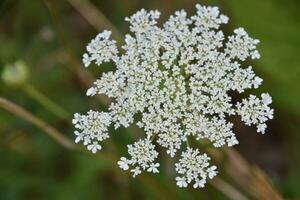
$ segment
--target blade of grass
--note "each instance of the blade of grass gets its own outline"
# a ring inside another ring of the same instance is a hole
[[[59,20],[60,20],[58,14],[53,6],[52,1],[50,0],[44,0],[46,6],[53,20],[53,24],[54,24],[62,44],[65,51],[63,58],[66,63],[66,65],[70,68],[72,72],[74,72],[79,80],[85,87],[86,88],[91,86],[95,79],[95,77],[90,73],[84,70],[80,62],[74,54],[71,47],[69,42],[65,34],[61,24]],[[101,102],[105,103],[105,105],[109,104],[110,100],[105,96],[102,96],[98,95],[97,97],[100,101]]]
[[[43,106],[53,114],[59,118],[65,120],[71,118],[71,115],[63,108],[51,100],[37,89],[31,85],[27,84],[24,87],[24,91],[32,98],[42,105]]]
[[[283,199],[279,193],[275,190],[268,178],[262,170],[255,166],[251,166],[242,156],[240,153],[233,149],[223,148],[223,150],[226,155],[228,160],[227,163],[227,171],[230,176],[246,191],[252,195],[255,199],[264,200],[270,200],[268,199],[277,200],[281,200]]]
[[[99,10],[88,0],[67,0],[82,16],[90,25],[96,29],[96,30],[101,31],[104,29],[111,30],[112,32],[112,36],[120,45],[123,41],[123,37],[124,38],[122,34],[107,18],[103,13]]]
[[[244,196],[244,195],[231,185],[227,182],[223,180],[218,177],[214,177],[212,181],[210,182],[213,186],[224,194],[228,197],[233,200],[249,200],[248,198]]]
[[[64,147],[71,150],[75,149],[75,147],[74,142],[65,137],[65,136],[51,126],[45,122],[36,117],[21,107],[9,101],[4,98],[0,97],[0,107],[8,111],[32,124],[43,130],[51,137],[60,144]]]

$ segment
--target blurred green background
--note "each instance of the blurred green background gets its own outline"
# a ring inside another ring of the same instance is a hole
[[[251,164],[259,166],[269,177],[279,192],[287,199],[300,199],[300,67],[300,0],[294,0],[214,0],[210,1],[180,0],[92,0],[95,9],[102,12],[123,34],[128,32],[128,25],[124,20],[124,16],[129,16],[141,8],[150,9],[159,9],[162,13],[161,20],[163,21],[176,10],[185,9],[191,14],[195,12],[194,5],[198,3],[219,6],[222,12],[231,18],[227,31],[232,31],[234,27],[242,26],[255,38],[260,39],[259,49],[263,57],[253,65],[256,72],[264,79],[264,83],[258,92],[270,92],[274,100],[275,118],[269,124],[269,128],[266,135],[256,134],[254,129],[239,124],[235,127],[240,143],[236,148]],[[96,98],[89,98],[84,95],[87,87],[78,76],[78,70],[87,71],[79,64],[86,45],[101,29],[103,19],[94,19],[98,25],[92,26],[72,3],[72,0],[51,0],[47,1],[27,0],[0,0],[0,72],[3,76],[4,68],[15,65],[25,65],[28,70],[25,80],[21,80],[24,74],[13,70],[10,81],[20,81],[18,85],[9,84],[1,79],[0,84],[0,95],[18,104],[64,133],[70,139],[74,139],[71,121],[72,112],[85,112],[91,108],[97,109],[102,106]],[[116,163],[111,164],[105,159],[81,152],[69,151],[59,145],[41,130],[12,114],[0,109],[0,200],[27,199],[60,199],[64,200],[87,199],[228,199],[221,192],[210,185],[201,190],[185,189],[176,189],[173,168],[167,166],[174,161],[165,160],[161,175],[149,175],[147,184],[139,178],[134,179],[117,169]],[[112,131],[112,141],[117,148],[112,148],[108,141],[104,146],[104,151],[112,153],[117,156],[126,155],[126,144],[134,141],[129,132],[122,129],[116,133]],[[109,66],[101,68],[94,67],[87,69],[98,77],[102,71],[110,70]],[[222,173],[222,165],[219,165],[220,175],[226,178]],[[62,107],[65,111],[50,102],[51,101]],[[85,10],[88,15],[94,11]]]

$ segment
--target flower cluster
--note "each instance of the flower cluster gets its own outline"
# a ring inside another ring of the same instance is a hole
[[[140,139],[140,140],[136,142],[132,145],[128,145],[128,152],[132,159],[128,159],[124,157],[121,157],[120,161],[118,161],[119,166],[124,170],[128,170],[129,169],[129,165],[136,167],[130,171],[133,173],[133,177],[141,173],[141,170],[146,170],[149,172],[157,173],[159,172],[157,168],[158,166],[159,168],[159,163],[154,163],[155,159],[158,157],[158,153],[155,149],[155,145],[153,145],[149,139],[143,139],[145,140]]]
[[[261,94],[261,100],[256,97],[255,95],[249,95],[251,96],[247,99],[243,99],[241,104],[239,101],[236,106],[237,106],[237,113],[242,116],[241,117],[242,121],[244,121],[246,125],[251,125],[253,124],[257,126],[257,132],[265,133],[265,130],[267,127],[265,123],[268,120],[273,118],[273,109],[270,109],[269,104],[273,103],[272,102],[272,99],[270,95],[266,93],[262,93],[264,94]]]
[[[201,155],[198,149],[193,149],[188,147],[186,151],[182,153],[181,158],[178,163],[175,164],[176,170],[179,174],[182,174],[182,176],[176,177],[177,185],[180,187],[187,187],[189,183],[190,183],[194,180],[195,183],[193,185],[194,188],[204,187],[206,182],[207,177],[211,179],[217,174],[216,167],[217,166],[210,166],[208,161],[211,159],[205,154]]]
[[[228,120],[231,115],[239,115],[245,124],[257,126],[258,132],[264,133],[266,128],[266,120],[273,118],[273,110],[269,106],[272,100],[268,94],[262,94],[262,100],[252,95],[235,104],[230,95],[234,92],[241,93],[248,89],[257,88],[261,85],[262,79],[255,74],[251,66],[246,66],[246,59],[258,59],[260,55],[256,48],[259,41],[250,37],[242,27],[234,30],[233,35],[226,36],[220,29],[220,25],[228,23],[228,17],[219,13],[219,8],[196,5],[197,13],[189,18],[184,10],[175,12],[160,28],[156,23],[160,15],[158,11],[147,11],[143,9],[126,19],[130,24],[130,34],[125,35],[125,43],[122,47],[123,54],[119,54],[115,41],[110,39],[111,32],[107,31],[102,32],[87,45],[87,52],[83,56],[83,63],[87,68],[92,62],[99,66],[104,62],[112,62],[117,68],[114,72],[105,72],[87,91],[88,97],[103,93],[114,100],[109,107],[107,112],[99,112],[89,111],[87,115],[76,114],[73,122],[78,130],[74,133],[77,135],[76,142],[82,141],[94,153],[102,148],[98,142],[108,138],[107,129],[112,123],[116,129],[121,126],[127,127],[134,122],[135,114],[140,116],[137,126],[145,131],[145,137],[132,145],[128,145],[129,158],[122,157],[118,163],[122,169],[127,170],[132,166],[133,177],[144,171],[156,173],[160,165],[154,161],[159,155],[155,148],[155,144],[161,145],[172,158],[184,147],[182,157],[176,165],[176,170],[181,176],[176,178],[178,186],[185,187],[193,180],[195,188],[204,186],[207,177],[211,178],[216,175],[216,166],[209,166],[207,154],[201,155],[198,149],[193,149],[186,145],[188,137],[193,137],[197,140],[207,139],[216,147],[236,145],[238,141],[232,129],[234,124]]]
[[[95,39],[94,39],[86,46],[87,51],[88,52],[83,55],[83,62],[86,67],[88,67],[91,63],[93,60],[98,66],[100,65],[104,62],[108,62],[111,60],[115,60],[118,58],[117,53],[118,55],[118,50],[116,45],[116,41],[112,40],[109,40],[111,33],[110,31],[105,31],[103,32],[98,34]]]
[[[88,115],[82,115],[77,113],[74,115],[74,119],[72,121],[75,126],[76,129],[75,134],[77,136],[75,140],[76,143],[83,141],[83,144],[87,146],[87,149],[93,151],[91,152],[95,153],[99,150],[101,150],[101,146],[98,142],[106,139],[109,137],[108,132],[108,126],[109,126],[111,122],[111,118],[109,114],[104,112],[98,112],[90,110],[87,114]]]

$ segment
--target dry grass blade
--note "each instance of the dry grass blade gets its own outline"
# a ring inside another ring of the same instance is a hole
[[[91,86],[95,79],[95,77],[90,73],[84,70],[79,60],[75,57],[68,40],[64,32],[59,20],[60,20],[58,14],[53,6],[52,1],[46,0],[44,0],[46,6],[52,18],[58,34],[63,45],[65,52],[63,55],[63,59],[66,64],[76,75],[79,80],[84,86],[86,88]],[[97,98],[105,105],[108,105],[110,101],[106,96],[99,96],[98,94]]]
[[[101,31],[104,29],[107,29],[112,31],[113,38],[117,40],[118,42],[122,42],[123,40],[123,36],[115,26],[107,19],[105,15],[101,12],[88,0],[67,0],[86,20],[89,24],[93,26],[96,30]]]
[[[217,189],[230,198],[230,199],[235,200],[248,200],[248,198],[246,197],[235,188],[231,185],[223,180],[217,177],[214,177],[214,178],[210,183]]]
[[[235,149],[224,148],[225,153],[228,158],[227,167],[227,171],[231,176],[243,189],[251,194],[255,199],[264,200],[281,200],[283,199],[279,193],[275,190],[265,173],[257,167],[251,166]]]
[[[14,114],[15,115],[24,119],[30,123],[45,131],[47,134],[64,147],[68,149],[72,150],[76,148],[76,145],[62,134],[51,126],[45,122],[36,117],[21,107],[1,97],[0,98],[0,107]]]

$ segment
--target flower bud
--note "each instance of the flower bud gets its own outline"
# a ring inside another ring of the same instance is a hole
[[[1,77],[4,83],[8,85],[9,86],[19,86],[26,82],[26,81],[28,77],[28,70],[26,64],[22,61],[17,61],[13,64],[9,64],[5,66],[3,71],[2,72]]]

